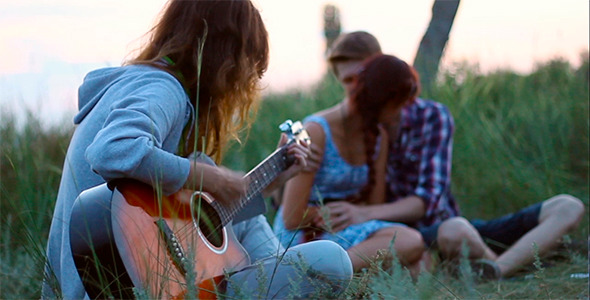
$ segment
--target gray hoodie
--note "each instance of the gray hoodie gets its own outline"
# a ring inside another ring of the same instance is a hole
[[[88,73],[79,89],[79,113],[74,117],[74,122],[77,126],[67,152],[49,236],[47,252],[49,278],[55,276],[61,289],[62,296],[66,299],[79,299],[84,297],[85,293],[72,258],[69,237],[69,223],[72,206],[77,196],[84,190],[117,178],[132,178],[151,184],[155,178],[162,183],[162,190],[169,194],[181,188],[188,176],[190,167],[188,159],[175,155],[184,125],[190,120],[192,106],[180,83],[168,73],[149,66],[126,66],[96,70]],[[55,297],[51,287],[55,280],[44,280],[42,297]]]

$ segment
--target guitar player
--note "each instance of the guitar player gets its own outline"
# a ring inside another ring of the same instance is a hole
[[[203,153],[219,163],[226,144],[249,119],[251,107],[255,106],[260,80],[267,68],[269,48],[267,32],[258,11],[250,1],[197,0],[191,1],[171,0],[165,8],[158,23],[149,33],[149,40],[136,55],[121,66],[95,70],[87,74],[79,90],[79,111],[73,120],[76,127],[67,152],[47,245],[47,260],[41,298],[79,299],[89,297],[72,258],[69,227],[73,203],[82,192],[107,182],[111,183],[121,179],[131,179],[151,186],[165,195],[172,195],[184,189],[203,190],[222,203],[230,203],[243,197],[249,184],[243,175],[225,168],[189,159],[191,155]],[[350,259],[341,247],[329,241],[322,241],[301,245],[285,250],[280,245],[263,215],[264,205],[259,194],[233,220],[233,232],[250,257],[250,265],[228,275],[226,289],[219,290],[228,296],[262,298],[283,298],[294,294],[304,299],[318,293],[318,284],[323,284],[333,297],[345,289],[352,275]],[[295,162],[277,177],[263,193],[281,185],[305,166],[310,147],[304,142],[287,144],[284,135],[279,144]],[[301,275],[300,257],[309,268]],[[165,291],[157,297],[174,298]]]

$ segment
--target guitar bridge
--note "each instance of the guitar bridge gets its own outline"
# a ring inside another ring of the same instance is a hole
[[[185,252],[183,248],[178,239],[163,218],[155,222],[159,230],[160,235],[165,242],[167,251],[174,265],[179,272],[185,277],[187,273],[187,269],[188,261],[185,255]]]

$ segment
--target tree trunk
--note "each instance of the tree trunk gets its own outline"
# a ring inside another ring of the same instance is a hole
[[[423,89],[427,90],[436,79],[437,74],[441,58],[448,39],[459,4],[460,0],[435,0],[432,9],[432,17],[427,30],[422,39],[414,61],[414,66],[420,75]]]
[[[340,14],[339,9],[334,5],[329,4],[324,6],[324,33],[326,40],[326,50],[325,48],[326,53],[331,48],[332,44],[336,38],[340,35],[341,31]]]

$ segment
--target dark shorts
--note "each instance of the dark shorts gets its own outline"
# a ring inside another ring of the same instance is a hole
[[[529,231],[538,225],[539,214],[542,206],[542,202],[534,204],[514,213],[490,220],[473,219],[469,222],[474,226],[488,246],[495,252],[499,254],[504,251]],[[430,247],[436,245],[436,239],[440,223],[420,229],[419,230],[422,234],[426,244]]]

